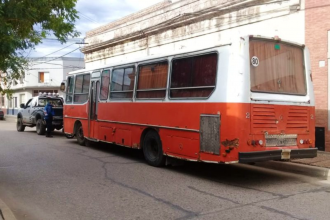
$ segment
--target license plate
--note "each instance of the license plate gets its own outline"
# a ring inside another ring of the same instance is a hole
[[[282,149],[281,159],[284,160],[289,160],[291,157],[291,150],[289,149]]]

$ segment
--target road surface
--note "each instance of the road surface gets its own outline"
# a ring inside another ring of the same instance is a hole
[[[56,133],[52,139],[36,135],[35,129],[27,128],[25,132],[17,133],[14,122],[0,121],[0,197],[12,211],[17,219],[39,220],[110,219],[239,219],[288,219],[330,219],[330,184],[318,178],[279,171],[252,165],[223,165],[196,163],[187,163],[183,166],[156,168],[149,166],[144,162],[143,155],[140,151],[109,145],[97,145],[86,147],[79,146],[74,139],[67,139],[60,133]]]

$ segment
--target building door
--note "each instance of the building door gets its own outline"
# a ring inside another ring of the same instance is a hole
[[[316,127],[315,130],[315,147],[316,147],[321,151],[325,151],[325,128],[323,127]]]

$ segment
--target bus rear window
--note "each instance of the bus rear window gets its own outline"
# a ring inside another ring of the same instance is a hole
[[[250,40],[250,64],[251,92],[259,92],[283,94],[302,95],[307,95],[305,71],[304,66],[303,49],[298,46],[272,41],[262,40]]]

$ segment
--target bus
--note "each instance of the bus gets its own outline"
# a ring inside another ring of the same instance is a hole
[[[317,153],[315,146],[315,109],[310,60],[308,50],[304,45],[282,40],[278,37],[269,38],[253,35],[235,38],[227,44],[191,51],[176,51],[170,54],[140,58],[135,60],[119,62],[96,68],[79,70],[70,73],[65,82],[61,84],[61,90],[65,90],[64,121],[64,131],[69,138],[75,136],[80,145],[84,145],[86,141],[103,142],[142,150],[147,163],[153,166],[163,166],[167,158],[177,158],[188,161],[229,164],[234,163],[248,163],[272,160],[287,160],[295,158],[309,158],[316,157]]]

